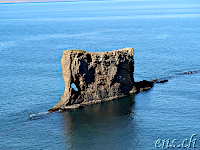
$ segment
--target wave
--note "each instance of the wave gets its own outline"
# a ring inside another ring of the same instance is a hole
[[[40,118],[45,116],[51,113],[49,112],[38,112],[40,113],[32,114],[28,117],[31,119],[33,119]]]

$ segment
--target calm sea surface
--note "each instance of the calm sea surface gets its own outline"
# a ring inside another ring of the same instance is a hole
[[[178,75],[186,71],[200,71],[200,0],[170,0],[120,1],[112,0],[107,1],[62,2],[42,3],[0,4],[0,150],[23,149],[42,149],[53,150],[57,149],[90,150],[102,149],[131,150],[149,150],[156,149],[155,144],[158,139],[162,140],[167,139],[173,140],[177,138],[176,145],[182,146],[182,142],[187,139],[183,146],[187,146],[192,135],[196,134],[192,139],[196,141],[197,149],[200,149],[200,73],[185,75]],[[135,80],[153,80],[157,78],[170,78],[168,82],[163,84],[156,84],[151,90],[118,100],[97,105],[89,106],[79,110],[48,114],[47,110],[53,107],[59,100],[64,91],[64,82],[62,75],[61,59],[63,50],[70,49],[81,49],[93,52],[115,50],[132,46],[135,50]]]

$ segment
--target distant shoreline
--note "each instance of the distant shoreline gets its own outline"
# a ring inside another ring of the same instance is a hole
[[[1,4],[5,3],[3,4],[8,3],[28,3],[33,2],[31,3],[38,2],[63,2],[67,1],[65,2],[70,1],[85,1],[83,0],[4,0],[2,1],[0,0],[0,4]]]

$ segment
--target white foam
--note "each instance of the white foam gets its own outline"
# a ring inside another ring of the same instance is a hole
[[[32,118],[39,117],[50,113],[48,112],[38,112],[40,113],[33,114],[28,117]]]

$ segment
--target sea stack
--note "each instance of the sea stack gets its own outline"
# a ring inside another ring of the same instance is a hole
[[[116,99],[129,95],[129,93],[134,94],[142,90],[134,86],[134,80],[133,76],[134,70],[134,48],[125,48],[123,49],[106,52],[89,52],[81,50],[67,50],[63,52],[62,64],[63,70],[63,77],[65,81],[65,89],[64,93],[61,98],[61,100],[50,110],[53,111],[71,109],[79,108],[80,107],[93,104],[100,103]],[[75,89],[72,85],[76,86],[76,91]]]

